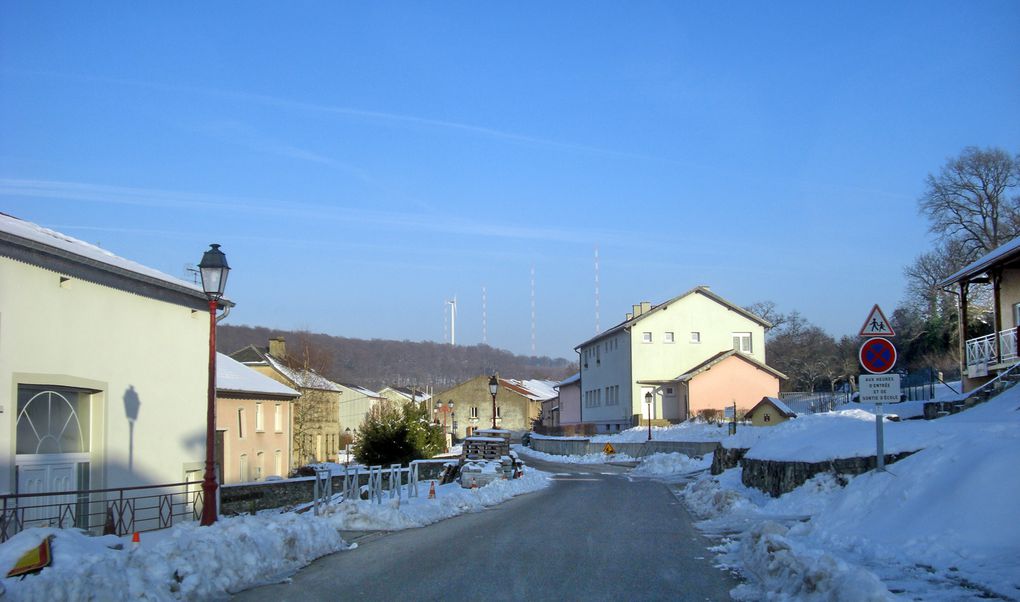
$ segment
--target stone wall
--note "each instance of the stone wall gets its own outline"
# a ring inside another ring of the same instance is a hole
[[[711,474],[716,475],[720,474],[726,470],[736,467],[747,452],[749,448],[726,448],[721,445],[715,449],[713,456],[713,461],[711,467]]]
[[[220,490],[220,512],[224,515],[251,513],[263,510],[299,505],[313,501],[314,477],[302,477],[290,479],[258,482],[234,485],[223,485]],[[437,479],[445,463],[452,459],[417,461],[419,481]],[[342,491],[343,476],[333,475],[333,492]],[[362,470],[359,474],[359,485],[368,485],[369,475],[367,470]],[[383,471],[383,489],[389,489],[389,473],[388,468]],[[427,496],[427,483],[425,492]]]
[[[702,457],[712,453],[719,446],[719,442],[693,442],[659,441],[654,440],[649,442],[623,443],[612,443],[616,453],[638,458],[657,453],[680,453],[693,457]],[[606,444],[602,442],[592,442],[587,439],[549,439],[532,437],[530,444],[531,448],[541,452],[558,455],[582,455],[602,453]]]
[[[858,475],[875,469],[877,465],[877,456],[846,458],[813,463],[742,458],[739,463],[743,466],[741,479],[744,486],[756,488],[774,497],[791,491],[819,473],[828,472],[837,475]],[[889,465],[916,452],[914,450],[897,454],[886,454],[884,464]]]

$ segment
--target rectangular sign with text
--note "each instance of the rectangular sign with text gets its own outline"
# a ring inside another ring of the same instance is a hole
[[[860,403],[895,403],[901,400],[900,374],[868,374],[859,376],[859,383]]]

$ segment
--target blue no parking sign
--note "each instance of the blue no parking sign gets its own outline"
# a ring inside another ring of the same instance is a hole
[[[859,353],[859,360],[864,369],[873,374],[882,374],[887,372],[892,369],[895,364],[897,357],[896,349],[890,341],[884,338],[878,337],[868,339],[861,347]]]

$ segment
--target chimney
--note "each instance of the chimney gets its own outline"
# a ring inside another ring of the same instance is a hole
[[[639,317],[642,313],[642,306],[640,305],[632,305],[632,312],[634,317]]]
[[[626,321],[630,321],[634,317],[632,313],[627,313],[626,316]]]
[[[643,314],[649,312],[651,308],[651,306],[650,302],[646,301],[642,301],[640,306],[641,308],[641,313]]]
[[[281,336],[279,337],[269,339],[269,354],[279,359],[283,359],[287,357],[286,350],[285,338]]]

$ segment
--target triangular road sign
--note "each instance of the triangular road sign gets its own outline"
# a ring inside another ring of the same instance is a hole
[[[891,336],[896,336],[891,325],[877,304],[875,304],[864,324],[861,329],[859,335],[866,337]]]
[[[606,454],[614,454],[616,453],[614,447],[610,444],[612,443],[608,443],[604,446],[603,453]]]

